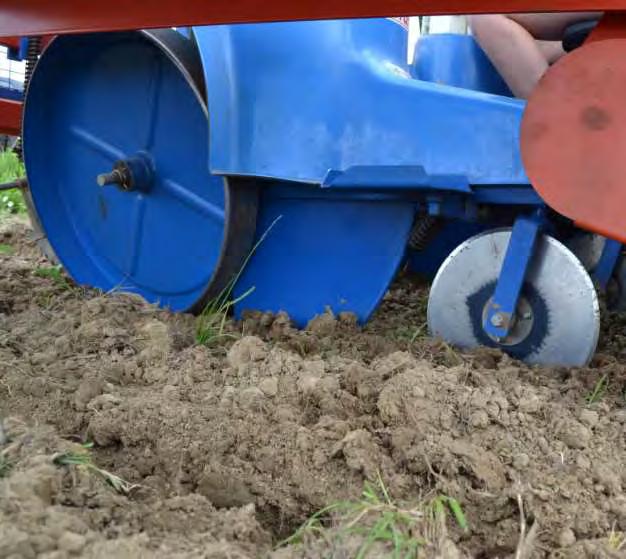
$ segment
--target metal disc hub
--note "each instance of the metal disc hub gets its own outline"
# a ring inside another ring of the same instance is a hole
[[[111,172],[98,175],[96,181],[99,186],[113,185],[124,191],[141,190],[139,191],[148,192],[153,184],[155,175],[154,163],[149,154],[144,152],[125,160],[116,161]]]
[[[538,239],[534,255],[528,270],[514,318],[513,328],[506,339],[492,339],[485,333],[483,323],[493,295],[510,239],[510,230],[499,230],[478,235],[462,243],[443,263],[432,285],[428,305],[428,323],[431,333],[458,347],[470,349],[483,345],[500,348],[514,357],[531,364],[585,366],[593,356],[598,341],[600,322],[597,295],[590,277],[576,256],[562,244],[550,236],[544,235]]]
[[[532,306],[526,297],[522,295],[519,300],[516,311],[512,318],[512,323],[509,334],[506,338],[497,338],[488,334],[493,341],[502,346],[515,346],[521,343],[528,338],[533,329],[534,321],[534,315]],[[482,319],[483,323],[486,319],[491,308],[492,298],[483,307]],[[501,324],[493,324],[496,326],[501,326]],[[498,315],[493,315],[492,320]]]

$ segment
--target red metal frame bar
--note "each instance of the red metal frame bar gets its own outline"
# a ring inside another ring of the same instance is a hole
[[[0,38],[0,45],[8,47],[8,48],[19,49],[20,45],[20,38],[18,37],[2,37],[4,38]]]
[[[22,102],[5,99],[0,99],[0,133],[12,136],[17,136],[21,135],[22,109]]]
[[[264,2],[257,0],[151,0],[147,2],[139,0],[109,0],[105,2],[94,0],[0,0],[0,36],[24,36],[193,25],[294,20],[453,14],[555,11],[603,11],[626,10],[626,0],[363,0],[269,0]]]
[[[613,11],[626,10],[626,0],[506,0],[396,0],[274,0],[263,2],[256,0],[152,0],[149,4],[136,0],[110,0],[106,2],[77,0],[0,0],[0,38],[0,44],[18,45],[17,36],[30,36],[194,25],[317,19],[485,13],[556,11]],[[0,133],[19,135],[21,126],[21,103],[0,99]]]

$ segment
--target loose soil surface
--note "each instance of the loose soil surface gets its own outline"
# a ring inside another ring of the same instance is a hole
[[[204,346],[196,344],[196,319],[155,309],[133,296],[92,292],[75,287],[63,276],[41,270],[51,266],[39,256],[26,224],[5,222],[0,231],[0,558],[197,558],[394,557],[393,533],[368,547],[377,515],[404,514],[418,555],[409,550],[396,557],[452,558],[626,558],[626,318],[608,316],[598,354],[589,369],[529,368],[491,349],[464,354],[427,337],[425,326],[426,289],[407,277],[397,281],[372,321],[360,330],[350,316],[317,316],[303,332],[293,328],[285,315],[251,314],[239,323],[228,321],[225,336]],[[349,520],[332,508],[316,525],[280,547],[315,511],[342,501],[358,502],[368,479],[379,491],[383,504],[371,504]],[[127,482],[112,488],[105,470]],[[460,506],[467,528],[451,506],[436,507],[437,502]],[[86,464],[66,465],[71,456],[85,458]]]

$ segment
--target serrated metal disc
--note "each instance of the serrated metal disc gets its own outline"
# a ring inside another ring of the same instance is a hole
[[[578,258],[559,241],[543,234],[538,240],[534,257],[527,274],[525,287],[535,293],[541,302],[534,320],[543,322],[541,337],[524,354],[515,356],[530,364],[580,366],[588,364],[595,352],[599,335],[600,321],[598,298],[591,279]],[[442,338],[459,348],[473,348],[484,344],[485,338],[480,327],[482,317],[475,314],[483,309],[473,309],[471,302],[476,295],[497,281],[510,238],[510,230],[499,230],[481,234],[467,240],[451,253],[442,265],[432,284],[428,306],[428,324],[431,335]],[[503,345],[502,350],[508,351],[512,349]]]

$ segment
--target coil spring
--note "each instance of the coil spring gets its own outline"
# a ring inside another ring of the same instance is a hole
[[[25,66],[24,89],[24,95],[26,95],[33,72],[41,51],[42,41],[40,37],[30,37],[28,40],[27,56]],[[14,150],[20,160],[23,160],[23,153],[22,138],[20,137],[17,142]]]
[[[439,229],[440,220],[435,217],[428,215],[417,215],[409,240],[409,246],[411,249],[420,251],[425,250],[427,246]]]

